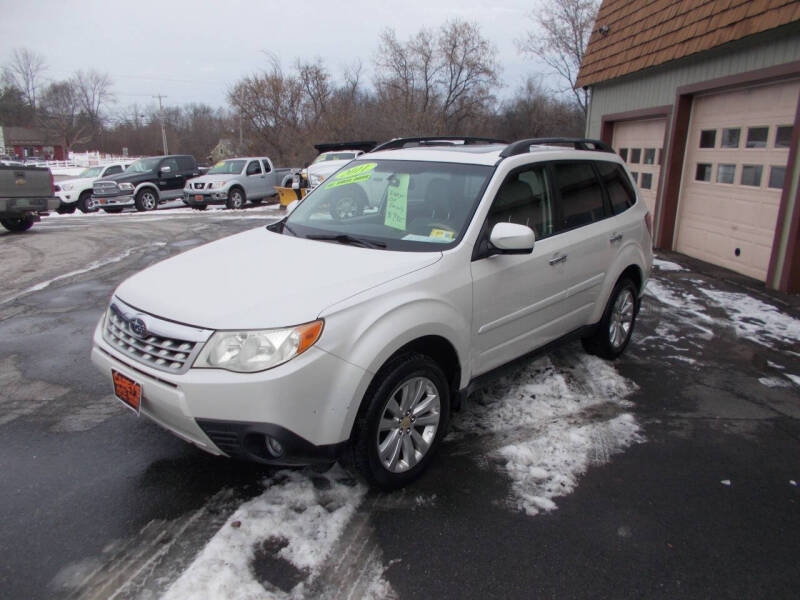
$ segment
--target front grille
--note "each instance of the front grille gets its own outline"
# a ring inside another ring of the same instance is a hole
[[[106,321],[104,337],[114,348],[142,363],[163,371],[174,373],[183,373],[190,367],[203,344],[211,332],[165,322],[151,316],[138,313],[116,300],[111,304]],[[144,323],[143,316],[147,321],[144,332],[141,336],[134,333],[133,321]],[[164,329],[184,329],[188,333],[184,336],[170,335],[159,329],[159,325]]]
[[[200,190],[204,189],[205,185],[205,183],[201,182],[196,182],[193,184],[194,188],[195,189]]]
[[[118,192],[118,187],[116,182],[110,182],[98,181],[93,184],[93,192],[95,195],[99,195]]]

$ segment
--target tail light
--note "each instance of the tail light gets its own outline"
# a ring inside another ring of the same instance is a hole
[[[645,224],[652,240],[653,235],[652,228],[652,220],[651,216],[649,212],[647,212],[644,218]]]

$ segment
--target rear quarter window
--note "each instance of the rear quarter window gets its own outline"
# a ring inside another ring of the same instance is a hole
[[[619,164],[608,162],[598,161],[596,164],[602,181],[608,194],[613,214],[620,214],[635,204],[636,199],[634,190],[627,175]]]

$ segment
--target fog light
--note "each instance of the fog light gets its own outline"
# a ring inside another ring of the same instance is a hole
[[[272,456],[277,458],[283,455],[284,449],[281,443],[277,440],[269,436],[266,436],[266,445],[267,449]]]

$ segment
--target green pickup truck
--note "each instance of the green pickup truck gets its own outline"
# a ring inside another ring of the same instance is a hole
[[[24,166],[6,166],[0,165],[0,224],[10,232],[22,232],[30,229],[34,222],[39,221],[41,215],[58,208],[59,200],[54,194],[54,187],[52,174],[48,168]]]

